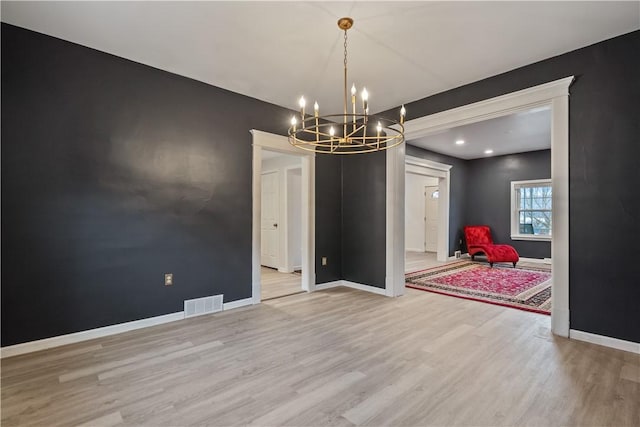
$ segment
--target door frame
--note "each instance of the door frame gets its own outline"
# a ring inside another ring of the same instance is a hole
[[[283,243],[283,250],[281,254],[284,258],[284,262],[280,264],[282,268],[279,267],[278,271],[285,273],[293,273],[296,267],[302,268],[302,265],[298,266],[294,265],[291,261],[290,252],[290,230],[291,226],[290,222],[292,219],[289,215],[290,200],[289,195],[289,188],[290,184],[289,179],[293,171],[300,170],[300,183],[302,188],[302,165],[292,165],[284,168],[284,203],[285,207],[284,214],[284,218],[280,220],[284,224]],[[302,195],[300,200],[301,206],[301,217],[302,215]],[[302,235],[302,221],[300,218],[301,233]],[[302,263],[302,256],[301,258],[301,265]]]
[[[313,292],[315,288],[315,157],[314,153],[301,151],[290,145],[287,137],[266,132],[252,129],[252,171],[252,303],[257,304],[261,302],[261,204],[262,148],[285,154],[299,156],[301,161],[302,176],[301,180],[302,188],[302,216],[301,220],[302,234],[302,289],[308,292]]]
[[[411,120],[405,123],[405,139],[410,140],[454,127],[486,120],[544,106],[549,107],[551,112],[551,173],[553,192],[553,208],[552,219],[554,228],[552,242],[552,292],[551,329],[554,334],[565,337],[569,336],[570,322],[569,299],[569,88],[574,80],[574,75],[504,95]],[[391,228],[404,227],[404,215],[401,215],[405,202],[397,197],[389,200],[389,190],[400,191],[404,194],[404,177],[398,175],[398,170],[402,168],[405,154],[404,150],[390,150],[387,159],[387,212],[391,210],[392,215],[387,215],[387,229]],[[387,239],[387,258],[394,262],[390,271],[394,274],[392,286],[395,290],[403,286],[397,281],[405,279],[398,274],[398,269],[403,268],[404,256],[404,236],[400,239]]]
[[[424,237],[423,235],[424,243],[424,252],[427,252],[427,246],[429,241],[428,237],[432,235],[428,231],[428,219],[430,218],[428,206],[429,202],[435,200],[436,207],[437,215],[438,216],[436,220],[437,224],[437,232],[436,236],[435,249],[437,253],[438,240],[440,233],[440,224],[441,220],[440,215],[440,198],[439,196],[440,192],[439,185],[426,185],[423,186],[424,190],[424,198],[423,202],[424,210]],[[432,197],[437,191],[439,197]],[[438,184],[439,184],[440,180],[438,178]],[[436,188],[431,193],[432,189]],[[433,250],[428,251],[433,253]]]

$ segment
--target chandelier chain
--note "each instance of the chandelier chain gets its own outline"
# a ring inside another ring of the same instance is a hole
[[[344,66],[346,69],[347,65],[347,30],[345,30],[344,33]]]

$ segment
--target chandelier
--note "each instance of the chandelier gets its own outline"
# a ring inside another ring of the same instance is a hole
[[[315,102],[313,115],[305,115],[306,100],[302,96],[299,101],[300,114],[292,117],[291,126],[288,130],[288,137],[290,144],[301,149],[318,153],[331,154],[358,154],[385,150],[396,146],[404,142],[404,120],[406,113],[404,106],[400,109],[400,117],[399,121],[369,114],[368,93],[365,87],[360,94],[361,110],[358,111],[355,83],[351,88],[351,106],[348,105],[347,78],[347,31],[353,26],[353,19],[345,17],[338,20],[338,27],[344,31],[344,109],[342,114],[319,115],[319,104]]]

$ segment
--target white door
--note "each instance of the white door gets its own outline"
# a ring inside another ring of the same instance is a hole
[[[261,264],[268,267],[274,268],[278,268],[278,230],[279,194],[278,189],[279,175],[277,171],[262,174],[261,185]]]
[[[439,195],[438,186],[425,186],[425,251],[432,252],[437,252],[438,230],[438,205]]]

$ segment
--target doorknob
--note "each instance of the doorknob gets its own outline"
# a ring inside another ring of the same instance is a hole
[[[279,226],[277,225],[279,224],[275,223],[272,225],[277,228]]]

